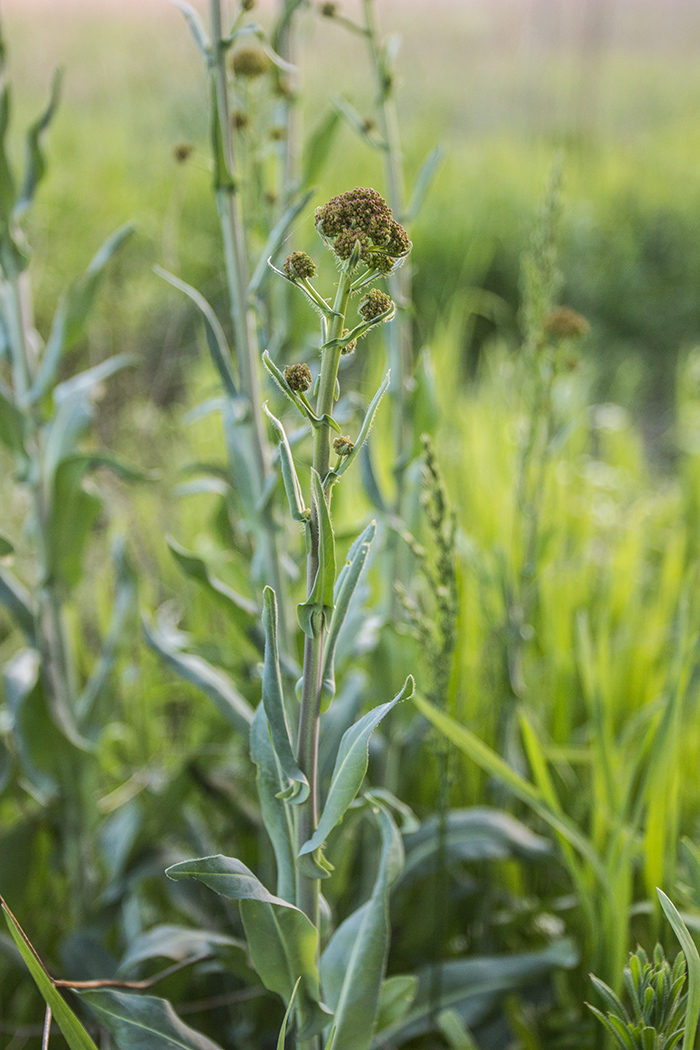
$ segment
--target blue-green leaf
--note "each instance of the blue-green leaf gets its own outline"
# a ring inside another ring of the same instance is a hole
[[[345,563],[339,573],[334,590],[334,598],[335,608],[331,619],[328,637],[326,641],[321,691],[322,701],[322,711],[326,711],[335,694],[335,672],[334,667],[335,653],[339,634],[348,612],[349,606],[376,532],[376,523],[372,521],[350,547]]]
[[[256,603],[236,592],[223,581],[215,576],[203,558],[187,550],[170,537],[166,537],[166,542],[175,560],[185,575],[203,585],[207,591],[227,608],[235,620],[243,626],[250,626],[251,621],[259,619],[260,611]]]
[[[259,704],[252,724],[250,738],[250,753],[257,770],[257,789],[264,824],[273,847],[277,866],[277,895],[290,902],[294,901],[296,872],[293,822],[292,813],[282,797],[289,784],[284,775],[272,744],[269,725],[263,705]]]
[[[8,392],[0,391],[0,441],[13,452],[23,458],[27,457],[24,443],[24,433],[25,423],[23,414],[11,398]]]
[[[221,856],[215,856],[181,862],[167,869],[166,874],[172,879],[196,878],[222,896],[240,901],[240,911],[249,949],[256,971],[267,988],[279,994],[287,1004],[290,1000],[298,979],[302,978],[297,993],[297,1013],[299,1018],[301,1039],[307,1039],[322,1030],[328,1022],[328,1011],[319,1001],[319,982],[316,960],[318,941],[317,931],[305,914],[285,900],[271,895],[250,870],[239,861]]]
[[[97,251],[83,275],[64,292],[58,304],[47,343],[43,351],[36,377],[29,393],[29,399],[31,403],[41,400],[48,392],[54,382],[62,357],[83,337],[87,320],[94,303],[105,266],[133,232],[133,224],[125,224],[110,235]]]
[[[335,108],[328,111],[308,138],[303,157],[301,182],[302,186],[311,186],[314,182],[325,164],[338,131],[340,123],[340,112]]]
[[[339,748],[328,794],[318,826],[313,836],[301,848],[300,855],[312,852],[323,844],[328,835],[344,815],[360,789],[368,767],[368,748],[371,734],[384,717],[400,702],[412,696],[414,688],[414,679],[409,675],[401,691],[390,701],[372,710],[344,734]]]
[[[173,635],[163,626],[153,627],[143,620],[142,624],[144,635],[149,646],[162,657],[166,664],[180,676],[200,689],[209,697],[226,720],[236,729],[247,735],[252,721],[254,712],[247,700],[239,693],[231,679],[220,669],[214,667],[201,657],[183,652]]]
[[[184,0],[172,0],[173,4],[181,11],[188,23],[193,38],[205,63],[209,62],[211,50],[211,44],[201,17],[198,11],[191,5]]]
[[[62,72],[59,68],[53,75],[49,101],[45,110],[35,122],[28,129],[25,146],[25,172],[23,185],[15,207],[15,217],[18,218],[31,204],[39,184],[45,175],[46,163],[41,146],[41,136],[48,127],[58,106],[62,76]]]
[[[293,751],[284,703],[277,636],[277,603],[275,593],[271,587],[266,586],[264,590],[263,625],[265,633],[265,647],[262,689],[262,701],[269,725],[272,742],[284,776],[293,783],[287,786],[284,796],[296,804],[304,802],[309,796],[309,787],[306,777],[298,767]]]
[[[139,995],[111,989],[78,991],[81,999],[88,1007],[103,1027],[112,1035],[119,1050],[220,1050],[218,1044],[183,1023],[166,1000],[152,996]]]
[[[339,477],[345,473],[361,449],[368,436],[381,400],[389,385],[390,377],[389,370],[373,398],[367,410],[359,433],[351,452],[341,460],[339,466],[335,469],[334,474]]]
[[[263,403],[263,410],[270,420],[275,438],[278,444],[281,472],[291,514],[294,521],[301,522],[308,521],[311,512],[305,506],[302,489],[297,474],[288,440],[282,423],[268,410],[267,403]]]
[[[70,1050],[97,1050],[96,1046],[75,1014],[70,1008],[54,985],[38,955],[2,898],[0,896],[0,905],[13,940],[35,983],[61,1031]]]
[[[0,604],[4,606],[31,643],[35,637],[35,617],[36,613],[31,595],[9,570],[0,566]]]
[[[403,851],[400,834],[392,818],[383,806],[376,804],[374,810],[382,838],[380,862],[371,898],[347,919],[336,930],[322,956],[321,971],[324,992],[334,1014],[335,1037],[334,1050],[368,1050],[375,1031],[381,989],[389,943],[389,888],[399,873],[403,862]]]
[[[437,145],[427,155],[418,172],[413,186],[409,202],[400,221],[405,224],[411,222],[416,218],[444,155],[444,150],[441,145]]]
[[[298,606],[298,612],[300,625],[307,636],[313,637],[316,630],[314,626],[314,614],[323,614],[326,622],[330,621],[334,607],[334,591],[336,570],[335,551],[335,540],[329,510],[318,473],[312,467],[311,474],[312,502],[316,511],[314,518],[318,524],[319,534],[317,538],[318,546],[318,568],[311,591],[306,601]]]
[[[142,962],[156,958],[166,958],[178,962],[212,953],[218,949],[241,951],[246,952],[245,943],[241,940],[218,932],[202,929],[195,929],[167,924],[154,927],[131,942],[121,961],[117,972],[120,977],[125,976]]]

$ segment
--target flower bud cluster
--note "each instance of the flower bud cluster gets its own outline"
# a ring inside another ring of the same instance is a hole
[[[354,443],[350,437],[346,436],[339,436],[333,440],[333,447],[335,451],[340,457],[344,457],[350,454],[354,449]]]
[[[388,294],[377,289],[371,289],[361,301],[358,312],[365,321],[370,321],[389,310],[392,306],[392,300]]]
[[[283,266],[284,271],[288,278],[293,281],[308,278],[313,278],[316,272],[316,268],[314,262],[308,254],[302,251],[293,251],[287,258]]]
[[[396,260],[410,252],[411,244],[404,228],[393,219],[391,210],[382,196],[375,189],[358,187],[337,196],[316,210],[315,221],[317,230],[339,259],[348,260],[358,242],[361,247],[360,259],[371,269],[386,273],[391,270]]]
[[[304,393],[311,387],[312,381],[312,375],[308,366],[304,363],[300,363],[286,366],[284,370],[284,378],[291,390],[298,393]]]

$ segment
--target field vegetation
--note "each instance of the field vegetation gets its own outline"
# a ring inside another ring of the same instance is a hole
[[[697,17],[690,5],[584,4],[451,4],[231,2],[228,13],[214,0],[200,8],[8,6],[3,26],[8,82],[0,106],[0,667],[0,895],[8,932],[0,934],[0,1040],[11,1050],[41,1046],[258,1050],[429,1050],[693,1047],[700,1003],[700,820],[698,690],[700,683],[700,336]],[[51,69],[65,65],[60,103],[33,126],[51,96]]]

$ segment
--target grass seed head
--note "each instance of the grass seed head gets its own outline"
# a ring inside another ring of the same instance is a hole
[[[309,368],[304,362],[286,366],[284,370],[284,378],[293,392],[304,393],[311,387],[312,381],[312,376]]]

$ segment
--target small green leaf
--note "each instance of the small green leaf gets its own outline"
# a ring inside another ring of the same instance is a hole
[[[0,557],[5,557],[13,554],[15,549],[13,543],[6,537],[0,534]]]
[[[23,414],[11,398],[9,392],[0,391],[0,441],[8,448],[23,459],[27,458],[24,442],[24,433],[25,423]]]
[[[338,131],[340,123],[340,114],[337,107],[328,111],[311,133],[307,141],[303,157],[301,182],[302,186],[311,186],[316,180],[325,165]]]
[[[225,113],[221,113],[219,104],[214,70],[210,75],[210,136],[213,164],[213,186],[216,193],[231,193],[235,188],[235,181],[230,170],[226,153],[223,125],[227,117]]]
[[[334,591],[336,570],[335,551],[335,540],[329,510],[318,473],[312,467],[311,474],[312,502],[316,512],[314,518],[318,524],[319,534],[317,538],[318,548],[318,568],[311,591],[306,601],[298,606],[300,624],[306,636],[313,637],[315,632],[314,621],[314,614],[322,614],[329,623],[334,607]]]
[[[380,1031],[400,1021],[411,1007],[417,993],[418,981],[416,975],[394,975],[383,980],[380,993],[376,1026],[376,1030]]]
[[[212,307],[200,292],[196,289],[159,266],[153,266],[154,272],[190,298],[198,308],[204,319],[208,345],[215,366],[219,374],[226,392],[235,402],[239,397],[233,373],[231,352],[223,329]]]
[[[29,971],[71,1050],[97,1050],[96,1046],[77,1017],[55,987],[41,960],[1,896],[0,905],[12,937]]]
[[[341,820],[360,789],[367,770],[369,740],[375,728],[398,703],[412,696],[414,689],[414,679],[409,675],[401,691],[390,701],[370,711],[343,735],[339,748],[328,794],[318,826],[312,837],[301,848],[300,855],[312,852],[321,846],[337,823]]]
[[[31,595],[10,571],[0,566],[0,604],[6,608],[30,642],[35,638],[35,609]]]
[[[366,412],[360,432],[355,442],[354,447],[350,454],[344,457],[340,464],[335,472],[338,476],[342,476],[351,464],[362,447],[368,436],[381,400],[389,385],[390,377],[390,372],[388,371],[382,383],[373,398]]]
[[[265,649],[263,670],[262,697],[263,704],[270,727],[272,742],[283,773],[292,783],[292,790],[289,796],[289,801],[298,804],[304,802],[309,796],[309,787],[306,777],[298,767],[293,751],[284,703],[277,636],[277,621],[278,617],[276,595],[271,587],[265,586],[263,594],[263,624],[265,635]]]
[[[47,343],[42,353],[37,374],[29,394],[30,403],[38,402],[48,393],[54,381],[64,354],[74,347],[84,335],[86,324],[93,306],[105,266],[133,232],[134,226],[129,223],[119,228],[105,240],[92,259],[84,274],[65,291],[58,304]]]
[[[152,996],[134,994],[112,989],[83,990],[77,993],[105,1029],[112,1035],[119,1050],[220,1050],[219,1045],[183,1023],[166,1000]]]
[[[48,523],[48,552],[49,570],[52,577],[60,582],[68,589],[73,588],[81,578],[84,566],[84,552],[88,538],[102,508],[102,500],[97,494],[87,491],[83,486],[85,463],[80,457],[67,457],[59,463],[54,473],[50,515]]]
[[[150,625],[143,619],[142,626],[147,644],[181,677],[196,686],[210,698],[223,716],[234,728],[247,735],[252,721],[254,712],[247,700],[239,693],[231,679],[220,669],[214,667],[201,657],[183,652],[170,632],[161,625],[157,628]]]
[[[297,993],[297,1012],[299,1019],[301,1039],[307,1039],[321,1031],[328,1023],[328,1011],[319,1001],[319,979],[315,961],[318,944],[317,931],[305,914],[285,900],[271,895],[250,870],[239,861],[221,856],[216,856],[181,862],[167,869],[166,875],[172,879],[196,878],[224,897],[240,901],[241,916],[250,952],[256,971],[267,988],[277,993],[288,1004],[300,977]]]
[[[181,11],[188,23],[190,31],[204,61],[208,64],[211,53],[211,43],[200,15],[197,10],[184,0],[172,0],[172,3]]]
[[[37,120],[31,125],[27,133],[25,148],[25,173],[23,186],[15,207],[15,217],[17,218],[31,205],[38,186],[45,174],[46,164],[40,142],[42,134],[48,127],[56,111],[59,101],[62,76],[62,70],[58,69],[53,76],[49,101],[47,107]]]
[[[429,153],[421,165],[416,177],[408,204],[403,215],[400,220],[404,224],[412,222],[418,215],[426,195],[434,179],[444,155],[444,148],[438,144]]]
[[[299,522],[306,522],[310,516],[310,511],[305,507],[302,489],[297,474],[288,440],[282,424],[270,411],[265,401],[263,405],[263,410],[270,420],[278,447],[283,482],[293,520]]]
[[[696,946],[684,921],[672,902],[662,890],[657,888],[657,892],[662,908],[680,943],[686,960],[688,979],[688,996],[683,1043],[684,1050],[692,1050],[695,1043],[695,1038],[700,1012],[700,955]]]
[[[335,652],[340,631],[348,612],[349,606],[376,532],[376,522],[371,522],[354,542],[349,550],[345,564],[338,575],[334,590],[335,607],[331,621],[325,648],[321,693],[322,699],[322,711],[326,711],[335,694],[335,675],[334,666]]]
[[[285,1012],[278,1039],[277,1046],[277,1050],[285,1050],[285,1045],[288,1021],[290,1016],[296,994],[301,978],[298,978],[288,1004]]]

